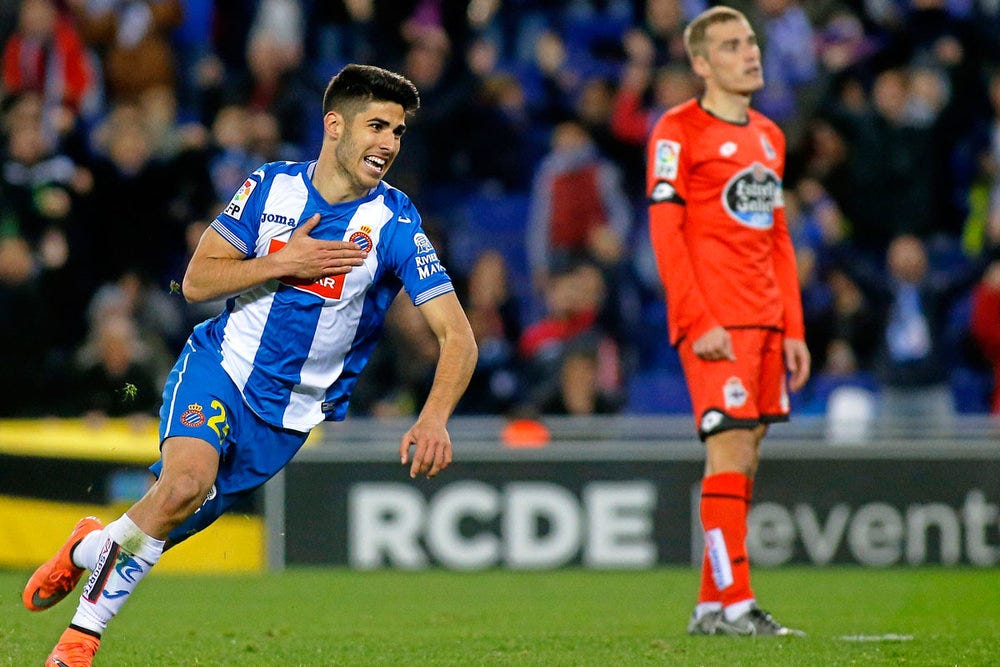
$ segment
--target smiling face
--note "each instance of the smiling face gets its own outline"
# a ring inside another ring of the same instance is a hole
[[[351,116],[344,116],[332,111],[326,115],[328,130],[336,140],[334,151],[335,169],[346,184],[357,196],[361,196],[382,180],[400,149],[402,135],[405,130],[405,111],[399,103],[384,101],[372,101],[363,105]]]
[[[693,54],[692,65],[695,72],[705,80],[707,89],[736,95],[749,96],[764,86],[760,49],[754,31],[745,19],[732,19],[711,24],[706,28],[704,46]]]

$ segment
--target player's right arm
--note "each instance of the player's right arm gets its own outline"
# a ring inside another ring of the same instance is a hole
[[[183,294],[189,302],[206,301],[233,296],[272,279],[289,277],[310,280],[347,273],[356,266],[360,266],[367,254],[352,242],[314,239],[308,233],[319,223],[320,215],[316,214],[295,229],[286,245],[279,250],[260,257],[247,258],[245,254],[211,227],[204,232],[186,270],[182,285]]]
[[[706,340],[710,349],[698,355],[707,358],[727,358],[732,352],[725,347],[728,335],[719,323],[708,307],[707,301],[695,277],[693,253],[686,240],[685,234],[689,146],[685,146],[684,134],[669,116],[659,121],[650,138],[648,149],[647,191],[649,195],[649,213],[650,235],[659,273],[667,295],[671,327],[671,343],[676,344],[685,337],[697,342],[710,331],[715,333]]]

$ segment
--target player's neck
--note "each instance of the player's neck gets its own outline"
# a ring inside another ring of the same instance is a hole
[[[343,171],[338,169],[332,154],[325,156],[322,151],[327,149],[324,145],[312,176],[312,184],[323,198],[330,204],[336,204],[359,199],[368,194],[369,190],[345,177]]]
[[[748,121],[748,111],[751,99],[750,95],[737,94],[721,90],[708,88],[700,100],[701,107],[718,118],[732,123],[743,124]]]

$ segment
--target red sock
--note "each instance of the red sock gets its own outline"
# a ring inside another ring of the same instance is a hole
[[[702,488],[700,512],[706,543],[706,557],[703,565],[702,582],[699,602],[720,601],[726,606],[754,597],[750,584],[749,564],[746,551],[746,522],[750,495],[752,491],[752,480],[740,473],[726,472],[705,477],[702,481]]]

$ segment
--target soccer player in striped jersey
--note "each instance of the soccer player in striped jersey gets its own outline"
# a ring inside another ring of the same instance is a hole
[[[427,321],[441,345],[432,389],[413,425],[400,440],[399,454],[411,477],[436,475],[450,464],[453,452],[446,423],[469,381],[478,354],[473,334],[446,272],[409,197],[382,181],[400,148],[407,115],[419,109],[417,88],[403,76],[375,67],[349,64],[330,81],[323,98],[324,139],[318,158],[312,162],[269,162],[251,174],[204,234],[183,278],[183,293],[190,302],[228,297],[223,313],[195,327],[166,382],[160,416],[161,459],[151,467],[158,478],[142,499],[105,527],[93,517],[82,518],[61,550],[30,578],[22,597],[29,610],[45,610],[69,594],[87,569],[91,572],[72,620],[45,665],[90,666],[106,626],[164,550],[203,529],[285,466],[305,441],[310,430],[324,420],[343,420],[350,394],[379,337],[387,309],[402,287]]]
[[[786,223],[782,197],[785,139],[777,125],[749,107],[752,94],[763,86],[760,52],[753,30],[743,13],[718,5],[697,16],[685,30],[685,43],[694,72],[705,82],[703,95],[667,111],[658,120],[649,137],[647,178],[651,238],[667,298],[670,342],[677,347],[691,396],[699,436],[705,442],[706,463],[701,492],[700,512],[706,545],[699,598],[687,630],[692,634],[761,635],[799,634],[783,626],[758,607],[751,587],[746,548],[746,522],[761,441],[771,423],[788,421],[788,389],[800,389],[809,377],[810,356],[806,344],[794,253]]]

